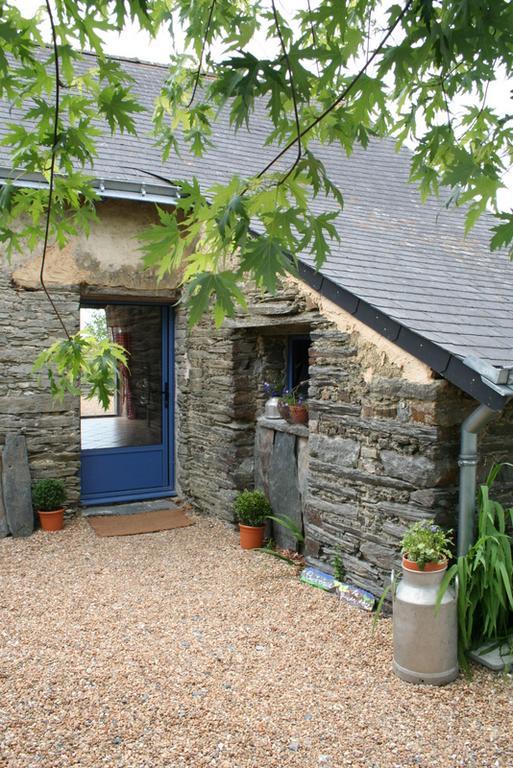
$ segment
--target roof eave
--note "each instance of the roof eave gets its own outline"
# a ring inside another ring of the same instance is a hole
[[[397,321],[321,274],[308,264],[299,260],[299,277],[322,296],[331,301],[357,319],[425,364],[473,398],[497,411],[502,410],[513,395],[513,387],[501,385],[488,379],[461,359],[428,339],[406,327]]]

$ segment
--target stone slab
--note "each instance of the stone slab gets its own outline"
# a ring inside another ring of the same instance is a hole
[[[283,419],[270,419],[262,416],[258,418],[257,422],[258,426],[273,430],[275,431],[284,432],[295,435],[308,438],[309,434],[309,430],[308,426],[299,424],[292,424]]]
[[[2,472],[3,496],[8,527],[13,537],[25,537],[30,535],[34,528],[34,514],[32,504],[31,481],[25,436],[10,433],[6,438],[5,446],[3,451]]]
[[[299,491],[296,455],[296,436],[281,432],[276,432],[269,473],[269,488],[270,502],[275,516],[282,517],[286,516],[293,519],[301,529],[302,525],[301,497]],[[278,546],[289,549],[296,549],[296,542],[291,533],[282,526],[273,523],[273,536]]]
[[[499,672],[513,667],[513,653],[510,644],[505,643],[501,646],[487,650],[487,646],[483,646],[475,651],[469,653],[469,657],[474,661],[494,671]]]
[[[7,536],[9,532],[6,515],[5,507],[3,499],[2,476],[2,452],[0,449],[0,538],[3,538]]]
[[[313,457],[320,457],[323,462],[333,465],[335,467],[356,467],[360,454],[360,445],[357,440],[338,437],[330,437],[323,435],[312,435],[310,439],[310,450]]]
[[[303,511],[304,511],[305,500],[307,491],[308,483],[309,457],[309,442],[308,438],[302,437],[298,437],[297,444],[298,481],[300,495],[301,495]]]
[[[254,478],[255,488],[263,491],[269,499],[269,472],[271,461],[275,434],[273,430],[264,428],[257,426],[255,437],[254,472],[255,474]]]
[[[397,478],[409,482],[418,488],[427,488],[436,485],[441,482],[448,470],[449,462],[436,462],[427,456],[421,453],[414,455],[408,455],[400,452],[389,450],[382,450],[380,456],[384,469],[385,474],[390,477]]]
[[[172,509],[177,508],[177,498],[169,498],[142,502],[124,503],[87,507],[82,510],[82,517],[125,515],[134,514],[139,514],[145,512]]]

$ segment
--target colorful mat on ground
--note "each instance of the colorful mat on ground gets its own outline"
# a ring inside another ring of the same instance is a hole
[[[370,592],[354,586],[337,581],[334,576],[315,567],[308,566],[303,569],[300,578],[302,582],[321,589],[328,592],[337,594],[340,599],[350,604],[367,611],[374,610],[376,603],[376,598]]]
[[[87,518],[92,527],[97,535],[102,537],[134,535],[190,526],[194,524],[186,515],[182,508],[177,507],[164,510],[157,510],[134,514],[97,516]]]
[[[376,597],[369,592],[360,588],[347,584],[339,584],[337,587],[337,592],[341,600],[367,611],[373,611],[376,605]]]
[[[301,581],[310,585],[325,590],[323,591],[334,592],[339,582],[330,574],[324,572],[318,568],[310,566],[306,566],[303,570],[300,577]]]

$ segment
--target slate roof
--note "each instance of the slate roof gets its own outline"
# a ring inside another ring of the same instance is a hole
[[[366,151],[358,147],[349,159],[339,147],[315,147],[315,152],[323,159],[330,175],[343,191],[346,205],[336,221],[342,242],[333,244],[332,253],[318,275],[311,267],[311,257],[302,253],[302,277],[315,288],[425,362],[479,400],[500,408],[509,389],[490,385],[490,380],[513,384],[513,373],[499,372],[500,368],[513,368],[513,265],[504,253],[489,253],[489,216],[484,216],[468,236],[464,237],[464,211],[453,209],[447,211],[438,199],[423,204],[415,187],[407,183],[410,156],[407,149],[397,153],[391,141],[373,141]],[[93,174],[102,180],[152,182],[143,170],[173,178],[198,177],[203,187],[223,181],[233,173],[251,174],[261,169],[274,153],[272,148],[262,146],[267,129],[264,107],[259,106],[250,131],[242,130],[235,136],[223,114],[215,129],[214,146],[201,159],[184,152],[181,157],[172,155],[164,167],[151,134],[151,116],[154,100],[167,73],[165,66],[122,59],[124,68],[135,78],[134,90],[147,111],[136,116],[138,136],[103,134]],[[4,103],[0,105],[0,138],[8,123],[21,117]],[[0,166],[9,167],[9,151],[0,145]],[[314,205],[320,210],[333,209],[337,205],[320,198]],[[485,384],[474,368],[485,372]]]

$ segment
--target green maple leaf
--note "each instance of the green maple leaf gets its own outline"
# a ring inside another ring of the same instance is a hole
[[[271,236],[261,235],[248,240],[241,256],[241,269],[246,272],[250,272],[254,277],[258,285],[274,293],[277,287],[279,276],[284,275],[290,270],[290,262],[288,254],[284,250],[282,244],[278,238]]]
[[[214,317],[217,327],[221,324],[225,317],[234,315],[236,304],[246,307],[246,300],[237,283],[237,276],[232,272],[225,271],[218,273],[198,273],[189,283],[187,287],[190,309],[189,322],[191,326],[196,324],[207,311],[212,300],[214,300]]]
[[[159,218],[159,223],[150,226],[140,233],[139,239],[144,257],[144,267],[149,268],[156,268],[159,280],[168,272],[170,273],[180,268],[184,254],[186,240],[182,236],[179,223],[175,211],[169,212],[157,206]]]
[[[491,229],[494,233],[490,245],[492,251],[504,248],[508,248],[508,255],[510,259],[513,259],[513,213],[509,214],[503,213],[499,215],[502,222],[496,225]]]
[[[14,191],[14,187],[11,181],[7,180],[0,188],[0,214],[5,211],[9,213],[11,211],[13,195]]]
[[[100,91],[98,98],[100,112],[106,119],[113,134],[117,128],[123,133],[126,129],[127,132],[136,135],[136,130],[135,123],[132,115],[145,111],[144,107],[138,104],[132,97],[128,88],[120,85],[120,84],[108,86]]]

